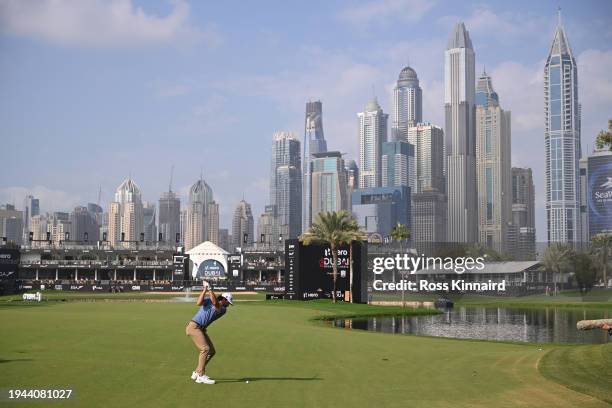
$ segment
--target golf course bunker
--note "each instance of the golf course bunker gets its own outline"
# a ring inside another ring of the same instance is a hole
[[[467,339],[540,343],[602,344],[612,341],[607,332],[600,330],[580,331],[575,328],[578,320],[612,318],[612,310],[553,308],[530,308],[526,309],[502,307],[457,307],[453,309],[443,310],[442,314],[421,316],[390,316],[348,319],[335,319],[330,321],[334,327],[389,333]]]

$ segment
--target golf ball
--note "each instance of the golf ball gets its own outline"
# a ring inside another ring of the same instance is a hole
[[[248,380],[244,382],[246,382],[248,385],[249,381]]]

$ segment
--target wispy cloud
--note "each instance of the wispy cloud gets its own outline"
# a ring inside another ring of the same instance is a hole
[[[51,189],[44,186],[37,185],[32,187],[18,186],[12,186],[0,188],[0,202],[5,203],[14,203],[19,210],[23,209],[23,201],[26,196],[30,194],[40,199],[41,210],[50,212],[55,211],[69,211],[77,205],[82,205],[83,202],[80,196],[70,192],[55,189]]]
[[[341,11],[339,15],[339,18],[352,24],[360,24],[381,23],[392,19],[409,22],[413,22],[421,20],[431,9],[435,5],[435,1],[421,0],[376,0],[363,3],[359,5],[351,6]]]
[[[0,5],[0,30],[5,34],[27,37],[63,46],[107,48],[122,48],[157,44],[202,42],[211,47],[219,46],[221,37],[212,26],[202,30],[190,24],[190,7],[184,0],[171,1],[172,9],[167,16],[157,16],[146,12],[143,8],[134,6],[131,0],[113,0],[108,2],[100,0],[35,0],[31,1],[11,0],[2,0]]]

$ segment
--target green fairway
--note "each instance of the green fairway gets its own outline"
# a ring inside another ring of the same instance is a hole
[[[61,405],[76,407],[194,406],[263,407],[325,406],[444,407],[594,407],[609,406],[604,400],[612,400],[611,391],[584,373],[609,373],[612,344],[589,346],[526,345],[397,335],[337,329],[311,319],[329,314],[344,315],[395,313],[399,309],[323,302],[240,302],[208,330],[218,352],[207,373],[219,382],[212,386],[193,383],[189,377],[196,364],[196,350],[183,329],[197,308],[192,303],[102,302],[45,302],[31,305],[5,302],[0,308],[2,331],[0,338],[0,388],[72,388],[76,396]],[[550,372],[573,372],[577,360],[580,364],[580,386],[568,388],[573,378],[555,378]],[[30,405],[20,402],[11,405],[22,407]],[[570,351],[572,356],[556,355]],[[543,363],[544,375],[537,368]],[[60,406],[46,403],[37,406]]]

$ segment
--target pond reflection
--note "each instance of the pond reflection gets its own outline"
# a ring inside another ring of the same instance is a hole
[[[396,316],[374,317],[363,319],[336,319],[331,323],[336,327],[392,333],[455,338],[544,343],[609,343],[612,339],[604,330],[579,331],[575,328],[578,320],[612,318],[612,311],[606,310],[550,308],[526,309],[501,307],[497,308],[483,307],[457,307],[453,309],[443,310],[443,314],[424,316]]]

